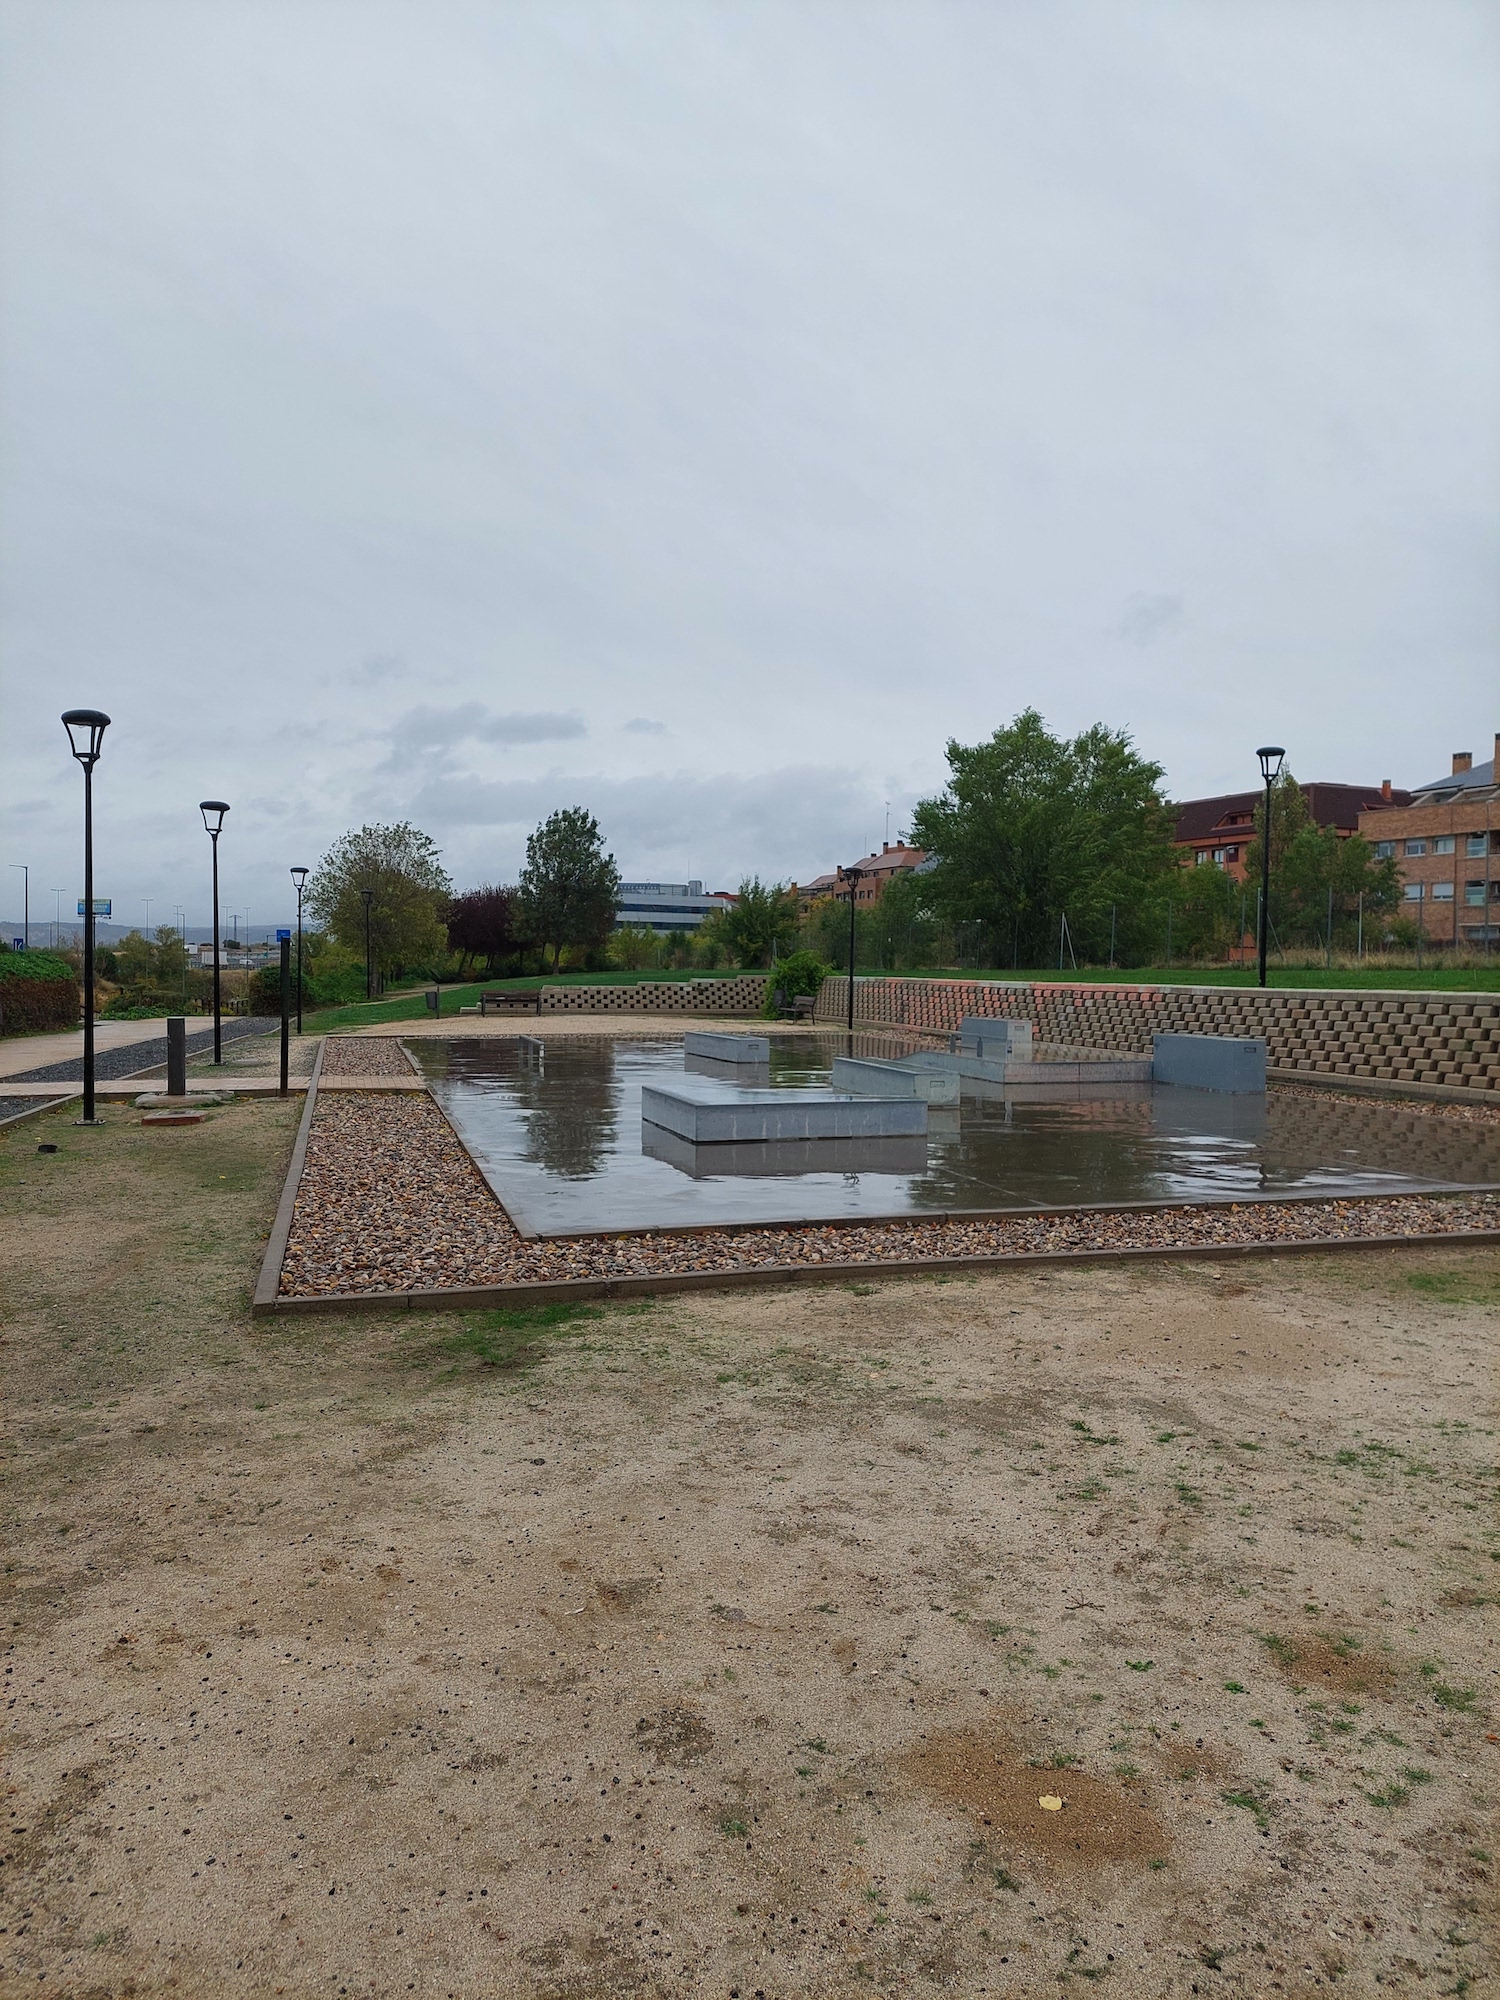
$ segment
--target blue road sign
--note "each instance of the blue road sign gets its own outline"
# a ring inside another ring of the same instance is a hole
[[[95,898],[92,907],[94,916],[108,918],[112,915],[112,899],[106,898]],[[86,915],[85,903],[83,899],[78,899],[77,906],[77,916],[82,917]]]
[[[13,937],[12,942],[12,949],[17,952],[22,951],[26,948],[24,937]]]
[[[278,942],[286,941],[290,941],[292,934],[290,928],[277,928],[276,937]]]

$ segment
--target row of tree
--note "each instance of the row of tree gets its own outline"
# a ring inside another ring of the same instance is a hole
[[[979,745],[947,744],[948,784],[914,810],[910,838],[933,858],[930,870],[897,878],[856,920],[858,960],[888,969],[933,964],[1033,967],[1058,961],[1134,964],[1219,956],[1254,933],[1263,828],[1259,811],[1246,857],[1249,887],[1218,867],[1183,868],[1161,766],[1139,754],[1127,733],[1097,725],[1068,740],[1051,734],[1036,709],[1027,709]],[[621,878],[592,813],[578,806],[553,813],[531,835],[519,881],[455,892],[433,841],[411,824],[365,826],[336,841],[308,883],[307,902],[323,954],[342,954],[342,973],[362,975],[367,940],[378,975],[446,966],[461,972],[559,968],[564,959],[645,969],[668,964],[770,966],[801,950],[826,963],[842,962],[847,951],[849,906],[831,897],[802,913],[785,884],[749,877],[732,907],[712,915],[692,937],[664,939],[647,930],[614,930]],[[1404,941],[1397,870],[1363,841],[1311,823],[1301,787],[1288,771],[1273,790],[1270,919],[1279,945],[1347,947],[1362,922],[1369,937]]]

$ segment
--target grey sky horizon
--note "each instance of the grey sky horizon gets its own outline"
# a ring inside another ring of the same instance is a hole
[[[114,716],[96,782],[99,887],[125,921],[207,920],[208,847],[196,801],[225,797],[224,902],[263,926],[292,908],[285,872],[364,820],[412,818],[436,838],[457,885],[515,878],[531,825],[555,805],[589,806],[630,878],[812,877],[904,830],[913,801],[942,787],[945,740],[977,741],[1029,704],[1067,734],[1098,721],[1129,729],[1177,798],[1249,787],[1258,742],[1284,742],[1299,777],[1410,785],[1446,770],[1452,749],[1487,757],[1500,722],[1500,130],[1500,10],[1480,4],[1083,4],[457,4],[0,0],[0,687],[8,862],[30,863],[34,922],[80,893],[80,786],[57,716],[93,704]]]

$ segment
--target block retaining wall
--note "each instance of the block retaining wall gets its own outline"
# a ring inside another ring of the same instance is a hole
[[[1038,1041],[1148,1054],[1155,1031],[1265,1037],[1270,1069],[1284,1075],[1324,1076],[1360,1084],[1491,1092],[1500,1103],[1500,994],[1309,990],[934,980],[891,977],[856,980],[856,1023],[940,1033],[955,1031],[965,1014],[1030,1019]],[[846,1021],[847,977],[826,978],[817,1002],[816,1020],[836,1025]]]
[[[542,986],[540,1013],[637,1013],[746,1017],[758,1015],[765,1001],[766,974],[738,974],[681,981],[642,982],[631,985],[583,986]]]

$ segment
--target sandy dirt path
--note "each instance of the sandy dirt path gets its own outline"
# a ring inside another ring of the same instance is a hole
[[[165,1133],[120,1114],[97,1134],[45,1119],[0,1152],[9,1412],[9,1810],[0,1991],[68,1995],[772,1996],[1036,1992],[1080,1984],[1126,1995],[1493,1992],[1496,1687],[1495,1336],[1500,1254],[1462,1251],[860,1284],[838,1291],[704,1297],[508,1322],[404,1315],[252,1322],[246,1306],[297,1108],[250,1102]]]

